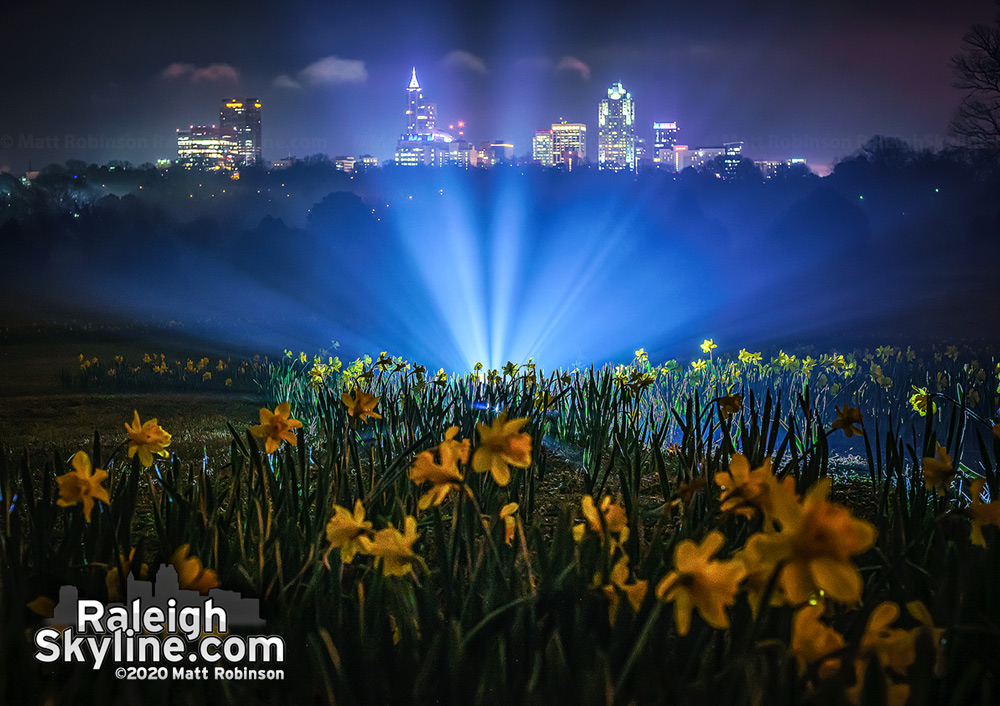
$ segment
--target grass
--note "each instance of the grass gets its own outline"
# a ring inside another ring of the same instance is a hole
[[[716,356],[709,346],[697,367],[669,362],[653,367],[641,350],[629,366],[544,374],[530,364],[445,379],[384,355],[329,372],[316,384],[315,361],[270,362],[262,397],[130,394],[116,374],[116,394],[24,395],[0,420],[5,443],[0,478],[4,500],[0,565],[4,694],[11,703],[71,703],[126,698],[136,703],[775,703],[921,703],[990,704],[996,691],[1000,574],[997,529],[985,523],[985,548],[971,544],[969,483],[979,476],[995,498],[1000,439],[991,428],[997,379],[994,360],[983,351],[858,351],[846,356]],[[27,604],[70,583],[84,595],[107,600],[106,576],[119,553],[137,548],[131,571],[169,561],[183,544],[225,589],[260,598],[269,632],[286,637],[285,682],[123,683],[86,665],[38,665],[24,636],[41,624]],[[871,531],[872,541],[837,554],[836,571],[798,596],[786,576],[801,554],[744,560],[754,548],[793,532],[810,501],[821,510],[809,557]],[[84,520],[80,506],[58,507],[55,480],[81,448],[109,472],[110,504],[97,503],[92,523]],[[145,468],[117,447],[133,408],[170,431],[176,456]],[[273,410],[282,397],[294,400],[290,412],[306,424],[291,437],[271,456],[250,429],[261,405]],[[717,482],[742,455],[754,470],[771,458],[773,471],[754,476],[786,503],[772,506],[752,493],[734,497]],[[407,476],[419,462],[458,472],[440,506],[421,506],[425,491]],[[938,443],[948,450],[954,475],[941,495],[925,489],[923,472]],[[339,393],[360,388],[377,398],[378,419],[350,415]],[[849,439],[834,423],[849,407],[862,411],[859,434]],[[718,532],[718,553],[692,565],[678,548],[707,545]],[[849,512],[805,495],[829,480]],[[729,596],[721,584],[698,584],[703,571],[741,576]],[[512,479],[473,470],[495,455]],[[688,626],[678,602],[686,590],[697,604]],[[350,513],[360,499],[370,526],[351,525]],[[858,597],[839,583],[858,572]],[[470,442],[467,459],[445,434]],[[798,628],[813,603],[823,614]],[[937,407],[924,417],[913,406],[924,401]],[[505,420],[527,419],[502,435],[501,428]],[[872,619],[896,612],[878,631]],[[341,562],[350,540],[359,553]],[[605,512],[586,510],[587,494]],[[708,607],[721,600],[724,621]],[[105,384],[101,375],[75,384]]]

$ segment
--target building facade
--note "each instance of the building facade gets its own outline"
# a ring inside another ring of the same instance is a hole
[[[410,81],[407,87],[407,122],[406,135],[417,135],[427,133],[435,127],[437,116],[437,106],[435,102],[425,100],[415,72],[415,67],[413,67]]]
[[[652,161],[654,166],[659,169],[675,170],[675,166],[672,162],[674,148],[677,143],[679,130],[676,122],[653,122],[653,132]]]
[[[607,97],[600,102],[598,121],[599,132],[598,149],[598,165],[600,170],[621,171],[636,171],[635,144],[635,110],[632,98],[619,81],[609,88]]]
[[[437,105],[425,99],[417,78],[414,66],[406,92],[406,114],[407,122],[405,132],[399,136],[394,162],[399,166],[441,166],[463,160],[451,155],[454,136],[436,128],[437,114]]]
[[[730,178],[736,174],[742,158],[743,141],[737,141],[724,143],[723,168],[723,177]]]
[[[559,123],[552,124],[551,131],[553,137],[552,156],[554,165],[571,169],[585,161],[587,154],[586,146],[587,136],[587,129],[584,123],[570,123],[561,119]]]
[[[262,157],[261,104],[258,99],[250,98],[242,99],[233,98],[223,100],[220,110],[220,126],[224,129],[232,129],[235,136],[236,150],[235,162],[237,167],[249,167],[263,165]]]
[[[237,149],[236,132],[231,128],[225,128],[214,126],[190,126],[188,130],[177,129],[177,156],[176,165],[189,170],[203,170],[208,171],[233,170],[236,166],[238,153]]]
[[[537,129],[532,144],[532,161],[542,166],[549,167],[553,166],[553,131],[550,129]]]

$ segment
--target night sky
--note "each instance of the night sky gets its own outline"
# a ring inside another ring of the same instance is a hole
[[[875,134],[903,137],[918,147],[940,148],[947,138],[947,124],[959,101],[949,62],[972,23],[992,23],[998,6],[989,0],[803,3],[793,1],[761,3],[766,9],[713,2],[422,2],[247,2],[220,7],[209,3],[105,3],[99,8],[82,4],[18,3],[4,8],[0,44],[5,72],[0,87],[0,168],[17,173],[72,158],[101,163],[115,158],[138,163],[175,155],[175,129],[193,124],[217,123],[219,99],[228,95],[259,97],[263,102],[264,158],[369,153],[390,159],[403,122],[404,89],[414,64],[426,96],[438,102],[440,124],[464,119],[469,140],[513,139],[517,155],[529,154],[532,132],[560,118],[589,125],[591,157],[596,154],[596,107],[612,80],[621,80],[635,99],[639,135],[649,139],[653,120],[679,121],[682,142],[694,146],[742,138],[746,156],[758,159],[805,157],[815,167],[833,164]]]

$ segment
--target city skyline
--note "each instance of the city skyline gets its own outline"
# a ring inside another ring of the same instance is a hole
[[[514,144],[504,141],[480,141],[478,147],[466,137],[464,121],[447,125],[447,131],[437,125],[437,103],[425,97],[417,75],[416,67],[412,67],[405,93],[405,129],[399,136],[393,159],[381,163],[405,167],[422,166],[492,167],[501,164],[534,164],[571,170],[576,166],[591,163],[587,158],[587,127],[585,123],[570,123],[562,117],[548,128],[536,129],[529,154],[516,155]],[[717,157],[725,157],[722,169],[729,176],[735,175],[742,157],[743,141],[726,142],[721,146],[691,146],[678,143],[678,122],[653,122],[652,152],[647,153],[645,140],[635,123],[635,105],[630,95],[618,80],[607,89],[607,96],[598,103],[598,150],[596,166],[599,170],[635,172],[651,168],[680,172],[687,167],[704,168]],[[279,168],[289,166],[297,157],[289,156],[268,162],[261,157],[261,102],[257,99],[224,98],[222,102],[219,125],[197,126],[177,130],[177,157],[174,163],[186,169],[237,171],[242,168],[261,165]],[[332,160],[339,170],[354,171],[355,162],[363,163],[365,169],[380,165],[378,159],[370,154],[356,156],[336,155]],[[802,157],[756,163],[765,173],[771,168],[806,162]],[[171,164],[169,159],[157,159],[157,165]]]
[[[518,155],[530,154],[534,131],[559,119],[596,126],[594,103],[613,81],[622,80],[636,99],[636,122],[646,134],[654,121],[677,120],[691,146],[744,140],[746,153],[760,159],[801,156],[814,165],[832,164],[877,134],[900,137],[920,147],[941,148],[962,93],[954,88],[949,58],[960,50],[961,38],[974,22],[991,23],[997,8],[990,0],[953,2],[945,15],[930,2],[881,4],[875,9],[854,1],[827,8],[803,8],[788,1],[730,11],[681,3],[665,14],[656,3],[630,3],[605,17],[596,3],[581,3],[576,13],[561,13],[559,3],[472,7],[439,1],[398,17],[369,5],[349,4],[333,9],[291,2],[280,11],[251,3],[223,37],[211,29],[223,10],[202,8],[205,28],[184,26],[185,4],[168,16],[146,17],[125,3],[98,14],[68,6],[58,28],[38,9],[16,6],[0,47],[10,66],[23,66],[16,57],[32,56],[31,68],[11,71],[0,91],[0,166],[15,172],[73,158],[94,162],[121,159],[139,163],[172,154],[173,131],[180,125],[213,123],[220,96],[257,96],[266,108],[263,155],[268,161],[292,154],[373,154],[382,161],[392,157],[398,132],[400,74],[416,64],[441,108],[440,124],[463,120],[474,139],[513,141]],[[67,52],[81,55],[81,71],[70,71],[61,58]],[[590,156],[596,155],[597,130],[588,133]],[[542,30],[561,17],[558,36]]]

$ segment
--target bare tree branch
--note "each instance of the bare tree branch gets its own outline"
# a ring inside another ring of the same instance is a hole
[[[962,53],[953,57],[951,63],[956,76],[955,87],[966,92],[959,108],[949,127],[950,133],[961,140],[968,147],[1000,152],[1000,16],[996,25],[975,24],[963,38]]]

